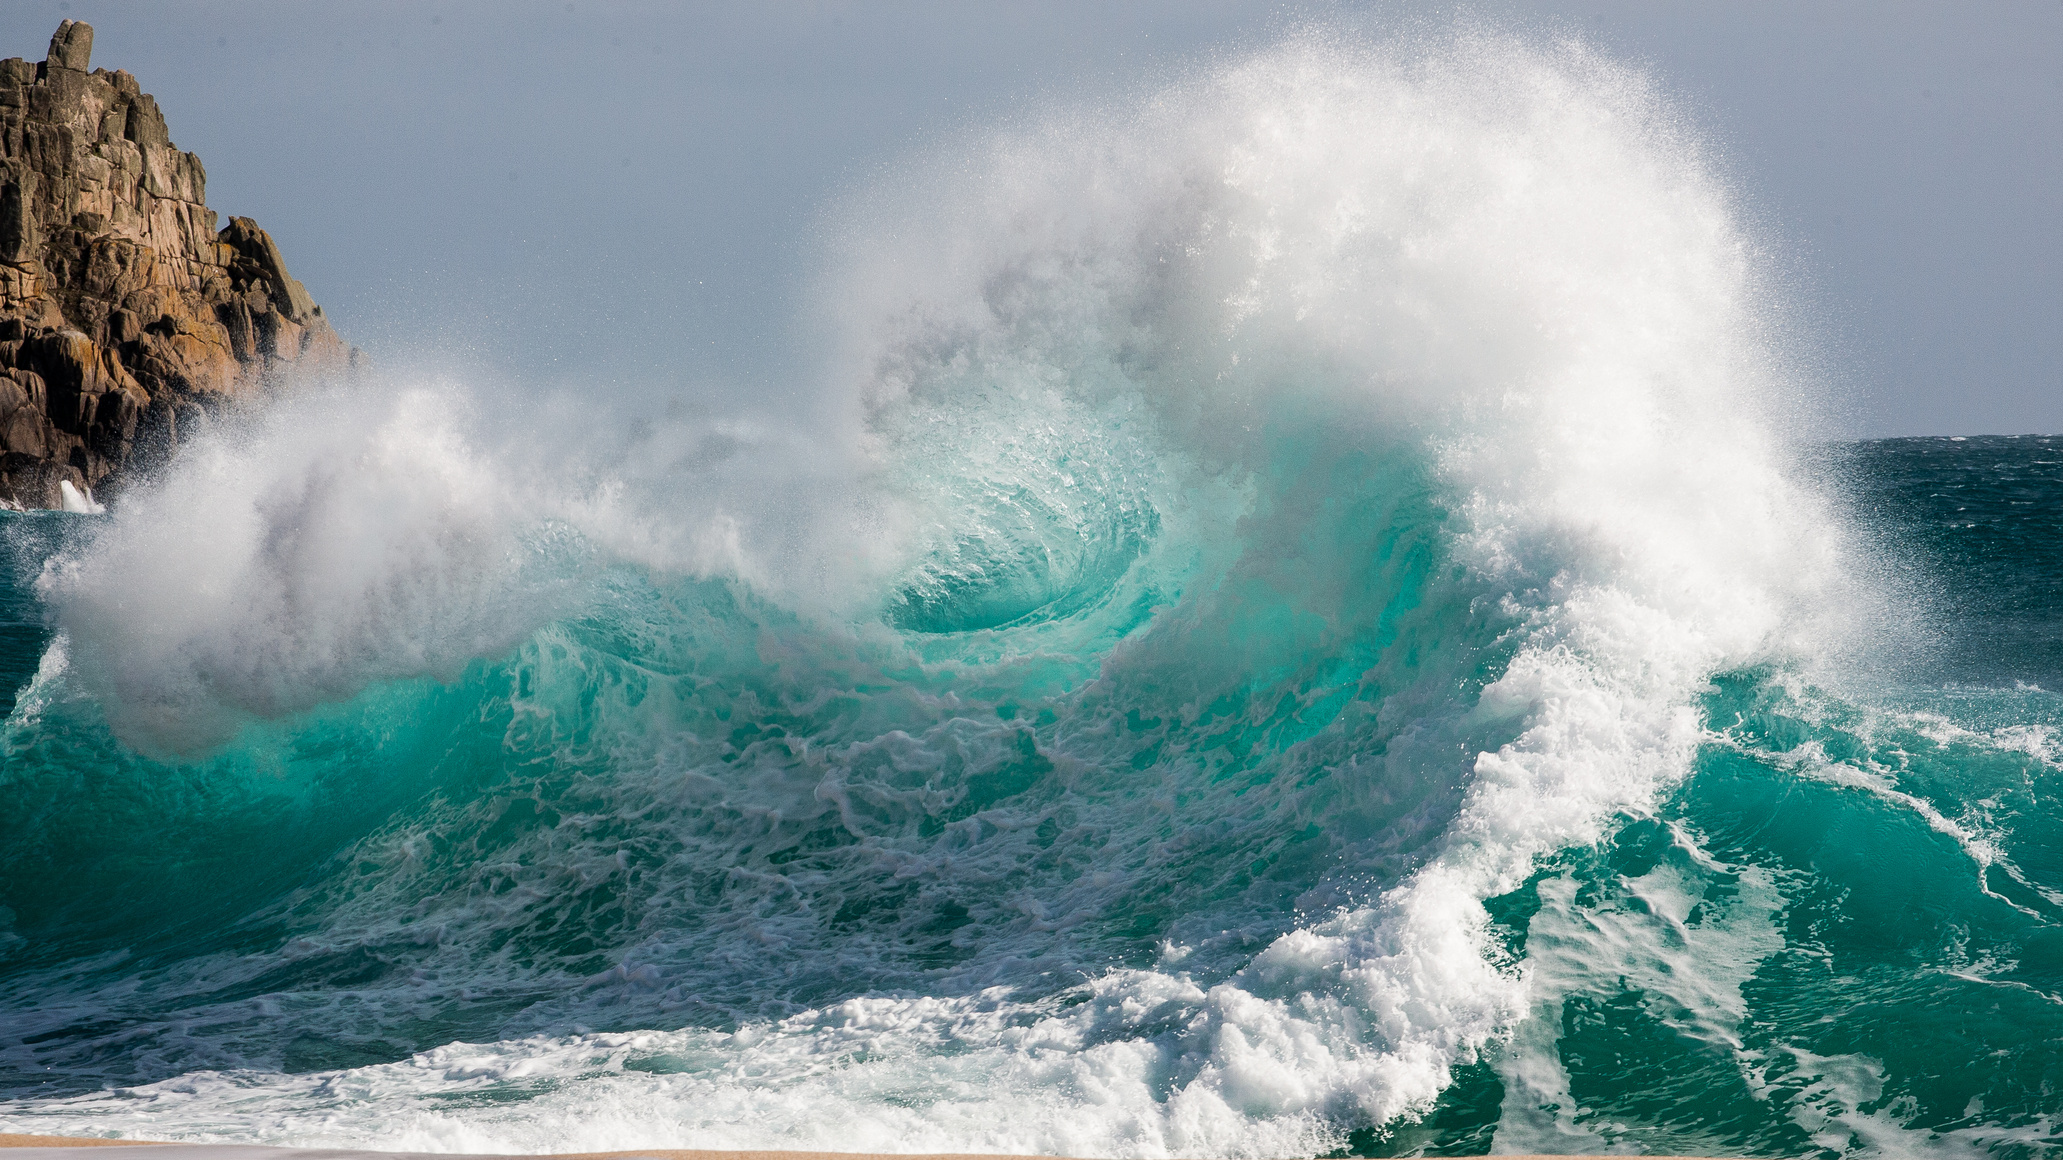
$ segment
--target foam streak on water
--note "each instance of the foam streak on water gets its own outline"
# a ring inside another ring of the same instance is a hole
[[[1587,53],[1468,33],[1391,43],[1306,35],[1102,109],[1075,109],[949,147],[842,212],[820,299],[838,348],[804,422],[667,420],[618,442],[568,408],[509,423],[449,383],[301,394],[227,422],[102,517],[14,517],[7,529],[52,637],[0,737],[6,756],[5,1066],[0,1127],[190,1139],[502,1151],[670,1146],[1265,1156],[1414,1148],[1899,1151],[2038,1139],[2031,1119],[1932,1127],[1868,1033],[1837,1046],[1770,1006],[1766,980],[1807,960],[1841,872],[1734,818],[1776,781],[1939,849],[1958,907],[2006,906],[1965,922],[1963,977],[1993,987],[1983,935],[2056,912],[2047,880],[1973,798],[1912,783],[1912,754],[1962,749],[2049,770],[2024,703],[2003,722],[1836,698],[1887,600],[1837,502],[1777,436],[1804,413],[1763,271],[1724,182],[1645,76]],[[1685,1126],[1605,1082],[1596,1026],[1689,1054],[1740,1107]]]

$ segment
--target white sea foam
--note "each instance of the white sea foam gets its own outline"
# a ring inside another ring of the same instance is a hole
[[[523,562],[504,485],[466,446],[452,392],[420,390],[368,401],[308,398],[264,412],[191,446],[164,478],[127,496],[109,526],[79,553],[58,556],[47,565],[38,587],[70,644],[73,677],[101,697],[118,731],[134,743],[157,749],[189,750],[225,740],[247,715],[275,716],[347,695],[375,679],[452,672],[472,657],[508,648],[536,625],[539,610],[521,601],[517,575]]]
[[[1741,989],[1762,961],[1785,945],[1777,920],[1784,901],[1766,869],[1717,865],[1687,833],[1672,828],[1666,857],[1650,870],[1620,883],[1625,901],[1579,906],[1577,881],[1561,873],[1539,883],[1540,911],[1529,921],[1525,970],[1532,984],[1533,1012],[1498,1061],[1506,1089],[1494,1146],[1505,1153],[1613,1152],[1634,1141],[1645,1150],[1668,1146],[1688,1152],[1707,1150],[1709,1140],[1657,1138],[1652,1126],[1619,1125],[1573,1098],[1556,1045],[1564,1027],[1565,1005],[1573,995],[1592,993],[1602,978],[1641,993],[1646,1011],[1687,1039],[1716,1047],[1723,1058],[1739,1059],[1745,1054],[1741,1027],[1749,1011]]]
[[[68,480],[61,480],[59,484],[61,510],[69,513],[95,515],[105,513],[105,507],[95,500],[89,488],[83,490],[75,486]]]

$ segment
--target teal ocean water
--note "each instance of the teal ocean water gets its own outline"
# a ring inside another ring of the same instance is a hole
[[[945,144],[825,227],[822,376],[766,410],[595,420],[593,402],[510,405],[485,385],[409,379],[297,392],[222,419],[101,515],[0,512],[0,1129],[170,1139],[505,1151],[687,1146],[1247,1156],[1614,1152],[1808,1156],[2047,1155],[2063,1136],[2063,620],[2063,441],[2038,437],[1816,442],[1797,437],[1821,411],[1775,264],[1722,170],[1648,77],[1586,53],[1469,34],[1397,44],[1303,37],[1141,94]]]

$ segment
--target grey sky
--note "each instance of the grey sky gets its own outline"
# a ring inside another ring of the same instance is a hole
[[[795,297],[812,265],[814,224],[825,206],[927,141],[1050,99],[1117,87],[1209,51],[1265,41],[1302,16],[1363,11],[1210,0],[1116,4],[700,4],[140,2],[133,0],[11,0],[0,13],[0,54],[38,58],[60,18],[94,23],[96,66],[129,68],[160,101],[177,142],[206,161],[211,206],[264,224],[343,333],[387,364],[440,361],[515,380],[650,394],[776,390],[793,368],[767,352],[797,349]],[[1719,144],[1762,229],[1789,255],[1825,364],[1854,401],[1846,435],[2063,431],[2063,0],[2000,0],[1982,5],[1825,3],[1473,5],[1476,15],[1581,35],[1656,72]]]

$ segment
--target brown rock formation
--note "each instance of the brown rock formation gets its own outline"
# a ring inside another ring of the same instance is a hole
[[[118,482],[122,471],[176,447],[181,427],[210,408],[260,389],[288,368],[340,372],[357,361],[299,282],[289,276],[273,239],[248,218],[234,218],[219,233],[204,200],[205,173],[198,157],[175,148],[155,102],[126,71],[87,70],[93,34],[89,25],[67,20],[56,31],[44,63],[0,59],[0,504],[58,507],[62,481],[82,490]]]

